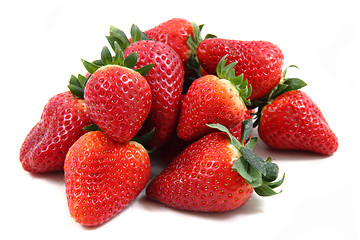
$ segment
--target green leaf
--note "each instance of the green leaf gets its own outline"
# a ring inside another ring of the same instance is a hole
[[[217,38],[217,36],[213,34],[207,34],[204,39],[215,38]]]
[[[284,84],[288,85],[287,86],[286,91],[290,91],[299,89],[306,86],[307,84],[302,80],[298,78],[289,78],[285,80]]]
[[[281,193],[281,190],[279,193],[275,192],[272,188],[266,185],[262,185],[256,188],[254,188],[255,192],[260,196],[264,196],[263,197],[267,196],[271,196]]]
[[[78,82],[79,82],[81,87],[84,88],[85,88],[85,86],[87,82],[88,79],[80,74],[78,74]]]
[[[134,141],[135,141],[143,145],[149,141],[153,136],[155,132],[155,128],[154,127],[151,131],[143,135],[138,137],[135,137],[131,140]]]
[[[91,74],[93,74],[96,70],[100,68],[100,67],[92,63],[85,60],[81,59],[82,62],[87,71]]]
[[[241,124],[242,124],[241,127],[241,142],[244,146],[245,145],[245,141],[248,139],[252,132],[253,126],[253,124],[252,119],[248,119],[244,120]]]
[[[134,70],[136,71],[142,75],[142,76],[146,76],[146,75],[151,69],[154,65],[155,64],[149,64],[141,68]]]
[[[112,63],[112,56],[109,50],[106,46],[104,46],[101,52],[101,59],[104,64],[104,65],[108,65]]]
[[[68,88],[72,94],[76,97],[83,99],[84,97],[84,90],[85,84],[87,80],[86,78],[81,75],[79,73],[79,79],[72,75],[71,76],[69,83]],[[85,78],[85,82],[82,81],[84,81],[84,77]]]
[[[68,87],[71,93],[75,96],[82,99],[84,98],[84,89],[81,87],[74,85],[70,85],[69,83]]]
[[[120,46],[123,52],[130,44],[130,43],[125,33],[121,30],[113,26],[110,26],[110,37],[114,38],[113,40],[117,42]]]
[[[131,32],[131,43],[138,42],[136,41],[141,41],[142,39],[142,35],[141,31],[138,27],[137,25],[133,24],[132,24],[130,32]]]
[[[284,172],[282,179],[278,180],[280,181],[274,182],[268,182],[266,183],[269,187],[274,188],[279,187],[284,181],[285,177],[285,173]]]
[[[95,124],[90,124],[92,125],[88,125],[82,128],[85,130],[88,131],[102,131],[102,129],[101,129]]]
[[[96,60],[92,61],[92,63],[100,67],[103,66],[105,66],[101,59]]]
[[[233,169],[239,173],[248,183],[254,187],[258,187],[261,183],[261,173],[251,166],[248,162],[244,157],[240,157],[233,163],[232,168]]]
[[[282,74],[282,78],[285,79],[287,72],[289,68],[294,68],[292,67],[299,69],[296,65],[291,65],[286,68],[285,69]]]
[[[76,86],[81,87],[81,84],[77,78],[73,75],[72,74],[69,82],[70,85],[72,85]]]
[[[215,124],[206,124],[208,127],[216,129],[222,132],[223,132],[227,133],[230,139],[231,144],[235,146],[236,148],[240,149],[242,147],[240,142],[236,139],[224,125],[217,123]]]
[[[222,57],[219,62],[216,69],[216,72],[219,77],[223,74],[220,73],[222,73],[222,69],[224,68],[226,63],[226,59],[228,55],[226,55]]]
[[[257,143],[258,139],[257,137],[252,137],[254,138],[249,139],[245,146],[247,148],[251,150],[253,150],[253,149]]]
[[[137,61],[137,53],[135,52],[133,53],[132,53],[125,58],[124,63],[124,67],[130,68],[131,69],[136,65]]]
[[[115,41],[114,46],[115,56],[113,60],[113,64],[119,65],[122,66],[124,65],[124,56],[122,51],[118,43],[116,42]]]
[[[249,164],[259,171],[262,175],[266,175],[265,161],[249,149],[244,147],[239,149],[244,158],[249,162]]]

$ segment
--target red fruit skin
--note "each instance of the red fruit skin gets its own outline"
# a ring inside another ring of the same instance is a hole
[[[242,121],[246,108],[244,102],[240,99],[238,91],[235,88],[228,80],[221,80],[217,77],[213,75],[206,75],[206,76],[196,79],[190,87],[183,99],[181,105],[180,115],[177,128],[177,133],[180,138],[187,141],[192,141],[197,139],[214,130],[206,126],[206,124],[219,123],[229,128],[234,127]]]
[[[65,179],[66,195],[70,214],[76,222],[88,226],[94,226],[102,224],[110,219],[131,203],[140,193],[145,187],[149,179],[151,170],[150,159],[145,149],[141,144],[131,141],[124,143],[118,143],[109,138],[105,133],[98,131],[85,133],[70,149],[66,157],[64,170],[65,174]]]
[[[152,95],[152,104],[148,119],[145,122],[142,132],[148,132],[155,127],[155,131],[153,136],[148,143],[149,146],[154,147],[160,147],[171,135],[175,130],[180,109],[180,105],[182,90],[184,79],[184,69],[180,57],[169,45],[159,42],[142,40],[131,44],[124,52],[124,56],[127,56],[136,51],[138,57],[138,61],[134,68],[137,69],[149,64],[154,64],[151,70],[147,73],[145,77],[149,84]]]
[[[216,74],[216,68],[218,63],[222,57],[228,54],[227,58],[228,62],[238,62],[234,67],[236,75],[244,74],[244,76],[252,87],[252,93],[249,99],[253,101],[261,98],[268,94],[279,82],[282,76],[282,71],[284,59],[283,53],[279,47],[267,41],[245,41],[214,38],[204,40],[200,43],[197,49],[197,56],[203,68],[210,74]]]
[[[158,25],[153,28],[146,31],[145,32],[150,39],[167,44],[175,50],[181,58],[184,65],[189,58],[191,54],[191,50],[187,44],[187,40],[188,36],[193,34],[193,30],[191,22],[181,18],[173,18]]]
[[[84,100],[75,97],[68,91],[56,95],[50,99],[44,107],[40,120],[31,130],[26,137],[20,149],[20,161],[24,170],[34,173],[41,173],[57,171],[63,171],[65,157],[68,150],[75,141],[86,132],[83,127],[92,124]]]
[[[90,116],[94,123],[106,133],[114,140],[121,143],[128,141],[135,136],[142,126],[150,111],[151,107],[151,92],[150,87],[145,78],[133,70],[116,65],[108,65],[100,68],[92,74],[87,83],[85,89],[84,97]]]
[[[293,90],[280,95],[269,104],[264,107],[261,113],[259,128],[258,129],[260,138],[269,146],[275,149],[292,150],[298,150],[309,151],[327,155],[333,154],[338,149],[338,139],[326,121],[320,109],[307,94],[299,90]]]
[[[215,132],[207,135],[189,146],[176,158],[169,164],[167,168],[154,179],[148,186],[146,190],[146,195],[153,200],[174,208],[193,211],[208,212],[220,212],[227,211],[238,208],[247,202],[254,190],[232,167],[233,162],[240,156],[238,151],[231,145],[228,136],[221,132]]]

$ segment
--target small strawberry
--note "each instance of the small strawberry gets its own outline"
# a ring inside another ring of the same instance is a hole
[[[242,121],[246,109],[244,101],[246,100],[251,93],[251,88],[247,88],[247,80],[243,81],[243,77],[242,75],[235,77],[234,69],[232,67],[237,63],[231,63],[226,66],[226,55],[218,62],[217,75],[207,75],[195,80],[182,100],[180,115],[177,128],[177,133],[180,138],[184,140],[194,140],[210,132],[212,130],[205,124],[214,123],[219,123],[226,126],[228,128],[234,127]]]
[[[253,153],[252,149],[256,143],[256,139],[254,138],[245,143],[244,139],[248,138],[252,128],[251,120],[247,120],[243,128],[244,131],[241,143],[227,131],[221,124],[211,125],[225,132],[217,132],[211,133],[193,143],[168,165],[168,167],[153,180],[151,181],[146,190],[146,194],[149,198],[174,208],[186,210],[206,212],[220,212],[227,211],[238,208],[247,202],[251,195],[254,189],[260,196],[269,196],[277,193],[272,189],[279,186],[283,182],[284,178],[277,182],[272,182],[277,178],[278,172],[278,167],[269,158],[266,162]]]
[[[148,154],[143,146],[137,142],[131,141],[124,143],[118,143],[109,138],[104,132],[98,131],[86,133],[73,144],[66,157],[64,166],[66,194],[69,210],[71,215],[75,221],[83,225],[90,226],[100,225],[107,221],[126,207],[139,195],[146,185],[150,176],[150,159]]]
[[[191,50],[187,44],[187,40],[189,36],[193,34],[193,30],[191,22],[181,18],[173,18],[158,25],[144,32],[149,36],[149,38],[166,44],[173,48],[177,52],[181,59],[184,65],[185,65],[191,54]]]
[[[310,151],[328,155],[334,153],[338,147],[338,140],[336,136],[330,128],[318,106],[314,103],[310,97],[299,89],[307,85],[303,80],[296,78],[286,78],[286,74],[289,68],[292,67],[298,68],[294,64],[284,70],[280,83],[268,94],[267,98],[253,102],[250,108],[258,108],[256,114],[254,126],[258,126],[259,137],[269,146],[276,149],[293,150],[299,150]]]
[[[85,86],[84,96],[85,102],[91,118],[95,124],[117,142],[127,142],[137,134],[147,117],[151,107],[151,92],[149,84],[146,80],[140,73],[145,74],[151,67],[147,66],[143,68],[135,70],[131,69],[135,66],[137,59],[136,53],[130,55],[124,59],[119,45],[115,43],[116,47],[115,51],[116,55],[112,57],[110,52],[107,47],[103,48],[101,56],[101,64],[106,66],[100,66],[83,60],[84,65],[91,74],[91,75]]]
[[[110,32],[110,43],[113,47],[113,41],[119,42],[124,48],[124,57],[133,53],[137,53],[138,59],[134,69],[141,68],[152,63],[153,66],[146,75],[145,77],[149,84],[152,95],[152,103],[151,110],[147,119],[144,124],[142,131],[148,132],[155,127],[155,133],[148,144],[152,147],[160,147],[171,135],[175,130],[180,108],[181,93],[184,80],[184,69],[179,55],[167,44],[150,40],[142,40],[145,38],[135,24],[131,29],[131,43],[125,38],[120,37],[126,34],[112,26]]]
[[[56,171],[63,171],[65,157],[68,150],[75,141],[87,131],[82,128],[92,123],[89,116],[84,100],[76,97],[69,91],[54,95],[45,106],[42,113],[40,121],[33,127],[26,137],[20,149],[20,161],[23,168],[27,171],[37,173],[42,173]]]
[[[297,150],[301,150],[315,152],[322,154],[331,155],[338,149],[338,139],[328,124],[319,108],[307,94],[299,90],[293,90],[284,93],[275,98],[272,102],[264,106],[261,112],[258,131],[261,139],[269,146],[276,149]]]
[[[215,74],[216,72],[217,63],[223,56],[228,55],[228,60],[231,62],[238,62],[234,67],[236,75],[244,74],[244,78],[247,79],[253,90],[249,100],[253,101],[264,97],[280,82],[284,59],[283,53],[278,46],[266,41],[245,41],[214,38],[210,38],[202,41],[198,44],[197,51],[197,56],[202,67],[210,74]]]

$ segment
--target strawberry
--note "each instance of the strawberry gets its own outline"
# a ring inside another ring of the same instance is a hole
[[[75,221],[83,225],[90,226],[100,225],[107,221],[121,211],[133,201],[140,193],[146,185],[150,176],[150,158],[144,147],[139,143],[132,141],[121,143],[115,142],[103,132],[99,131],[93,131],[85,134],[72,145],[66,157],[64,166],[66,194],[70,214]]]
[[[226,55],[218,62],[217,75],[207,75],[197,79],[193,82],[185,96],[183,98],[181,105],[181,110],[177,128],[177,133],[180,138],[187,141],[196,139],[211,131],[211,129],[205,124],[214,123],[219,123],[226,126],[228,128],[234,127],[242,121],[246,108],[244,102],[251,93],[251,88],[247,89],[247,80],[243,81],[243,77],[242,75],[235,77],[234,69],[232,67],[237,63],[231,63],[226,66]]]
[[[101,56],[101,63],[106,66],[100,66],[83,60],[84,65],[91,74],[91,75],[85,86],[84,97],[89,113],[90,117],[96,125],[117,142],[127,142],[136,135],[142,126],[150,111],[151,105],[151,92],[149,84],[146,80],[140,73],[145,74],[150,68],[147,66],[136,71],[132,69],[135,65],[137,61],[137,57],[136,53],[129,55],[125,60],[119,46],[116,42],[115,57],[112,57],[108,48],[104,46]]]
[[[227,211],[238,208],[247,202],[251,195],[254,189],[260,196],[269,196],[277,193],[272,189],[279,186],[283,182],[284,178],[277,182],[272,182],[277,178],[278,172],[278,166],[269,159],[266,162],[252,152],[256,139],[254,138],[245,144],[244,139],[247,139],[252,128],[251,119],[245,122],[249,126],[245,126],[242,140],[241,142],[231,135],[228,130],[221,125],[210,125],[225,132],[216,132],[208,134],[188,147],[166,167],[164,171],[151,181],[146,190],[146,195],[153,200],[177,209],[206,212],[220,212]]]
[[[297,150],[301,150],[314,152],[327,155],[333,154],[338,149],[338,139],[328,124],[319,108],[307,94],[299,90],[293,90],[284,93],[275,98],[272,102],[264,106],[261,111],[258,131],[261,139],[269,146],[276,149]]]
[[[76,97],[69,91],[55,95],[51,98],[44,107],[40,120],[31,130],[26,137],[20,149],[20,161],[24,170],[35,173],[42,173],[56,171],[63,171],[65,157],[68,150],[75,141],[87,131],[82,128],[92,123],[83,99],[80,99]]]
[[[236,75],[244,74],[244,78],[247,79],[253,90],[250,99],[252,101],[257,100],[266,96],[279,82],[281,78],[284,59],[283,53],[278,46],[266,41],[245,41],[216,38],[209,38],[200,42],[197,47],[197,56],[202,67],[210,74],[216,74],[216,65],[223,56],[228,55],[228,60],[231,62],[238,62],[234,67]]]
[[[173,48],[177,52],[181,59],[184,65],[185,65],[191,54],[191,50],[187,44],[187,40],[189,36],[193,34],[193,30],[191,22],[181,18],[173,18],[158,25],[144,32],[149,38],[166,44]]]
[[[132,36],[131,43],[125,38],[121,39],[120,35],[126,35],[121,30],[111,27],[110,32],[110,38],[114,41],[120,42],[121,45],[124,46],[124,57],[136,52],[138,57],[138,61],[133,69],[141,68],[152,63],[153,66],[146,75],[145,77],[149,84],[152,95],[152,106],[148,117],[143,127],[142,132],[148,132],[155,127],[154,135],[148,143],[149,147],[160,147],[171,135],[175,130],[180,108],[181,93],[184,80],[184,69],[179,55],[168,45],[164,43],[148,40],[142,34],[137,26],[133,25],[131,29]],[[112,46],[112,41],[109,41]]]

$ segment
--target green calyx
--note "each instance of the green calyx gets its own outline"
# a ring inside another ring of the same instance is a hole
[[[226,61],[227,55],[223,56],[225,57],[222,57],[217,66],[216,71],[219,78],[229,80],[235,87],[238,91],[240,96],[246,105],[250,105],[251,104],[249,98],[251,94],[252,90],[252,89],[251,85],[248,85],[248,83],[247,79],[244,79],[244,75],[243,74],[236,76],[235,75],[235,71],[234,67],[237,63],[238,62],[233,62],[226,65]]]
[[[80,74],[78,74],[78,77],[71,75],[71,76],[68,87],[71,92],[75,97],[79,98],[84,99],[84,92],[85,86],[87,82],[88,78],[87,78]]]
[[[262,99],[254,101],[250,106],[247,106],[252,109],[257,108],[258,108],[254,125],[254,127],[258,126],[260,121],[261,112],[262,110],[266,105],[271,103],[274,99],[283,94],[290,91],[300,89],[306,86],[307,84],[302,80],[298,78],[287,78],[286,75],[289,68],[294,68],[298,69],[299,68],[295,65],[291,65],[285,69],[282,74],[281,80],[280,80],[278,85],[274,87],[270,93]]]
[[[286,92],[299,89],[306,86],[307,84],[302,80],[298,78],[286,78],[286,75],[289,68],[299,68],[295,65],[290,65],[290,66],[286,68],[283,72],[282,77],[279,83],[270,93],[267,98],[268,103],[269,102],[273,100],[280,95]]]
[[[130,43],[124,32],[112,26],[110,28],[110,36],[106,36],[108,41],[115,54],[113,57],[108,47],[104,46],[101,52],[101,58],[97,60],[91,62],[81,59],[82,62],[87,71],[90,73],[90,76],[101,67],[108,65],[117,65],[125,67],[131,69],[133,69],[137,62],[138,58],[136,53],[132,53],[125,58],[123,52],[130,44]],[[84,91],[88,78],[85,77],[79,74],[76,78],[73,74],[70,79],[68,87],[74,96],[81,98],[84,98]],[[140,30],[135,24],[131,28],[132,42],[141,40],[148,39],[146,34],[140,31]],[[153,66],[155,64],[149,64],[141,68],[135,70],[143,76],[145,76]]]
[[[106,36],[107,39],[110,45],[115,52],[115,43],[118,43],[122,51],[123,51],[129,46],[133,43],[138,41],[145,40],[149,40],[149,38],[146,33],[141,31],[137,25],[133,24],[131,27],[130,31],[131,37],[131,43],[125,33],[121,30],[117,28],[114,26],[110,26],[109,36]]]
[[[194,76],[192,76],[192,81],[202,76],[201,67],[201,65],[197,57],[197,49],[199,44],[204,40],[210,38],[217,38],[216,36],[212,34],[207,34],[204,39],[203,37],[202,39],[201,32],[204,26],[204,24],[199,25],[194,22],[192,22],[193,31],[193,35],[189,35],[187,39],[187,43],[192,52],[189,58],[186,63],[186,65],[187,69],[193,72]]]
[[[220,124],[206,124],[210,127],[226,133],[227,133],[230,139],[231,144],[237,148],[241,156],[233,163],[232,168],[236,171],[246,180],[248,184],[252,186],[257,194],[261,196],[270,196],[275,195],[281,192],[276,192],[272,189],[279,187],[283,182],[285,177],[285,173],[279,181],[275,181],[278,177],[279,169],[277,164],[273,163],[270,157],[265,161],[252,151],[255,146],[257,142],[257,137],[249,138],[253,127],[253,123],[251,119],[248,119],[242,122],[241,141],[238,141],[229,131],[226,127]]]
[[[101,52],[101,60],[97,60],[93,62],[89,62],[85,60],[81,59],[81,62],[82,60],[84,66],[89,73],[92,74],[101,67],[103,66],[110,65],[117,65],[125,67],[131,69],[136,65],[137,61],[137,53],[132,53],[125,58],[119,44],[116,42],[114,42],[115,55],[114,58],[111,54],[110,50],[105,46],[103,48]],[[150,64],[141,68],[134,70],[140,73],[141,75],[145,76],[149,70],[153,67],[154,64]]]

